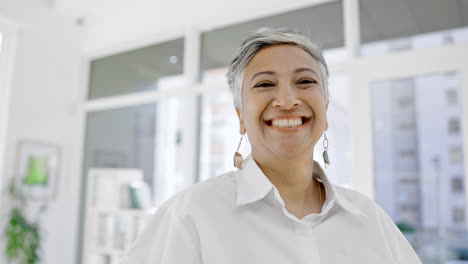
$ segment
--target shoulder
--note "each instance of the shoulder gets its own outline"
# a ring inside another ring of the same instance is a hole
[[[337,193],[349,203],[356,207],[368,217],[366,221],[366,227],[376,231],[375,234],[381,236],[383,242],[388,246],[395,261],[395,263],[421,263],[417,255],[408,241],[398,228],[388,213],[378,204],[370,198],[356,191],[346,188],[338,186],[334,186]]]
[[[158,263],[201,263],[200,239],[199,235],[200,229],[200,224],[205,223],[210,220],[213,221],[226,204],[235,200],[235,182],[234,177],[235,173],[229,172],[195,184],[187,188],[178,192],[164,202],[150,218],[146,224],[144,230],[139,236],[127,254],[125,263],[139,263],[143,264]],[[179,253],[184,251],[184,255]]]
[[[357,191],[344,187],[333,185],[338,195],[347,202],[358,209],[366,215],[373,217],[385,217],[386,214],[383,208],[373,200],[367,196]]]
[[[345,187],[335,186],[336,191],[341,197],[343,199],[350,204],[361,211],[365,215],[368,217],[369,223],[374,223],[379,228],[386,232],[391,231],[397,231],[397,228],[394,222],[388,213],[376,202],[367,196],[359,192]]]
[[[235,177],[236,173],[234,170],[220,175],[194,184],[176,193],[161,205],[158,210],[169,213],[172,215],[180,217],[197,214],[205,208],[209,208],[217,204],[235,202],[236,188]]]
[[[367,196],[357,191],[344,187],[336,185],[333,185],[338,195],[339,195],[344,199],[353,204],[357,205],[361,207],[364,206],[364,207],[372,205],[376,204],[375,203],[375,202]]]

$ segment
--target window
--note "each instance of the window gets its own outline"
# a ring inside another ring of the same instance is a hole
[[[145,91],[161,90],[168,86],[172,87],[174,83],[182,84],[183,80],[182,75],[184,58],[183,54],[184,42],[182,38],[118,54],[94,60],[91,64],[88,98],[93,99]]]
[[[463,184],[463,179],[460,177],[455,177],[451,179],[451,188],[452,192],[460,193],[463,192],[464,187]]]
[[[450,106],[451,105],[457,104],[458,100],[457,96],[457,92],[454,88],[447,90],[446,94],[447,102]]]
[[[406,122],[401,122],[399,125],[400,130],[412,130],[416,129],[416,125],[414,121],[410,121]]]
[[[361,56],[377,55],[405,50],[426,48],[463,42],[467,42],[468,30],[468,20],[464,19],[464,15],[468,10],[468,6],[465,1],[444,1],[442,5],[440,1],[433,1],[421,3],[415,0],[401,1],[369,0],[360,0],[359,3],[361,42],[363,43],[361,50]]]
[[[461,148],[457,146],[452,146],[450,150],[450,159],[453,164],[457,164],[461,162],[462,162],[462,152]]]
[[[86,121],[86,136],[84,162],[84,179],[87,175],[88,169],[93,168],[138,168],[143,170],[145,181],[151,186],[153,186],[154,165],[155,127],[155,122],[156,108],[155,104],[147,104],[140,106],[130,107],[101,111],[88,113]]]
[[[201,110],[200,125],[200,140],[199,175],[199,182],[207,179],[235,169],[233,165],[233,156],[239,142],[241,136],[239,133],[239,123],[236,115],[232,97],[227,86],[225,89],[215,92],[207,93],[200,96],[200,106]],[[247,137],[244,137],[240,151],[244,158],[250,153],[250,147]]]
[[[416,150],[412,149],[404,149],[399,151],[399,156],[403,158],[412,157],[416,156]]]
[[[314,6],[258,19],[209,31],[202,33],[201,60],[201,79],[205,82],[224,80],[226,63],[233,55],[243,40],[251,30],[255,30],[261,27],[286,27],[295,29],[309,36],[314,41],[318,42],[325,51],[324,55],[328,63],[334,60],[344,59],[345,52],[340,52],[344,44],[343,13],[342,1],[332,1],[328,3]],[[326,25],[326,29],[323,27],[318,27],[315,25]],[[332,56],[327,57],[328,53]]]
[[[403,109],[406,108],[411,107],[413,104],[414,99],[410,96],[406,96],[398,98],[398,106]]]
[[[452,216],[453,222],[456,224],[464,224],[465,220],[465,208],[461,207],[455,207],[454,209],[453,207]]]
[[[448,123],[448,129],[450,134],[458,134],[460,131],[460,124],[459,120],[455,118],[451,118]]]
[[[403,177],[399,179],[400,184],[405,185],[414,185],[419,183],[419,180],[417,175],[408,175],[410,176]]]
[[[400,206],[400,210],[405,211],[411,211],[416,212],[420,209],[419,208],[417,205],[408,204],[404,204]]]

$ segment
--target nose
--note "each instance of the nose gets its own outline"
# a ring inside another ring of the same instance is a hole
[[[273,107],[284,110],[288,110],[297,107],[301,105],[301,101],[298,97],[294,87],[290,85],[281,85],[277,90],[277,92],[273,101],[272,104]]]

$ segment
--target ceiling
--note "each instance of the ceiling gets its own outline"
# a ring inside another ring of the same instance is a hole
[[[189,7],[184,1],[178,0],[163,3],[147,0],[93,0],[37,0],[42,4],[64,15],[85,20],[85,24],[88,31],[93,31],[95,27],[100,27],[96,34],[96,38],[105,38],[106,32],[114,31],[120,33],[124,25],[143,28],[149,32],[154,29],[155,24],[161,24],[160,18],[155,14],[156,10],[142,11],[159,6],[158,14],[171,13],[174,17],[187,15],[194,16],[182,22],[203,21],[203,16],[218,14],[218,21],[231,10],[219,10],[219,5],[232,6],[239,5],[249,6],[248,1],[240,0],[221,3],[210,0],[201,0],[194,2]],[[468,26],[468,0],[360,0],[360,10],[361,38],[363,43],[397,38],[454,28]],[[315,41],[325,48],[343,47],[344,43],[342,8],[342,1],[336,1],[284,13],[279,15],[264,17],[234,25],[227,26],[204,32],[202,36],[202,69],[208,69],[223,66],[232,55],[248,32],[263,26],[270,26],[277,27],[284,26],[294,28],[308,35]],[[139,74],[141,78],[150,80],[162,76],[176,74],[180,71],[180,64],[168,64],[168,57],[174,55],[179,57],[182,63],[183,42],[176,42],[169,45],[157,45],[109,57],[96,62],[96,64],[121,65],[126,64],[131,66]],[[140,14],[141,18],[135,23],[136,17],[121,17],[125,13]],[[171,28],[170,23],[176,23],[176,20],[169,20],[165,19],[163,27]],[[105,27],[98,25],[100,21],[106,20]],[[188,13],[187,8],[197,9]],[[200,9],[207,9],[205,14]],[[214,4],[218,5],[210,9]],[[184,11],[179,8],[185,7]]]
[[[468,0],[360,0],[361,24],[362,28],[361,33],[363,42],[394,38],[468,25]],[[93,22],[108,19],[115,12],[123,10],[144,10],[146,6],[154,7],[154,5],[167,12],[177,13],[181,6],[187,6],[186,2],[179,0],[175,0],[165,3],[156,3],[150,0],[136,0],[132,1],[124,0],[35,0],[47,7],[51,8],[64,15],[79,18],[92,18]],[[252,25],[271,22],[275,24],[282,23],[287,24],[294,20],[306,24],[304,19],[308,17],[308,23],[315,32],[322,36],[327,34],[320,34],[320,30],[327,32],[331,26],[335,31],[331,32],[336,34],[336,26],[342,22],[342,17],[331,8],[332,4],[328,4],[329,10],[320,5],[315,8],[321,11],[314,11],[312,7],[302,13],[297,13],[293,16],[284,15],[278,16],[276,22],[268,18],[264,18],[246,23]],[[210,0],[200,0],[196,3],[203,8],[208,8],[214,2]],[[329,42],[331,39],[325,38],[322,42]],[[319,28],[314,26],[320,24]],[[326,27],[322,26],[326,22]],[[90,31],[93,25],[91,23]]]

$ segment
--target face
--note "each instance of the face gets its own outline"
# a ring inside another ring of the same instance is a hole
[[[312,158],[314,145],[328,127],[326,115],[327,107],[319,65],[314,58],[301,48],[290,45],[278,45],[263,49],[254,56],[245,69],[242,91],[242,109],[236,109],[239,118],[241,135],[247,132],[252,148],[252,154],[256,157],[260,156],[292,159],[293,158]]]

